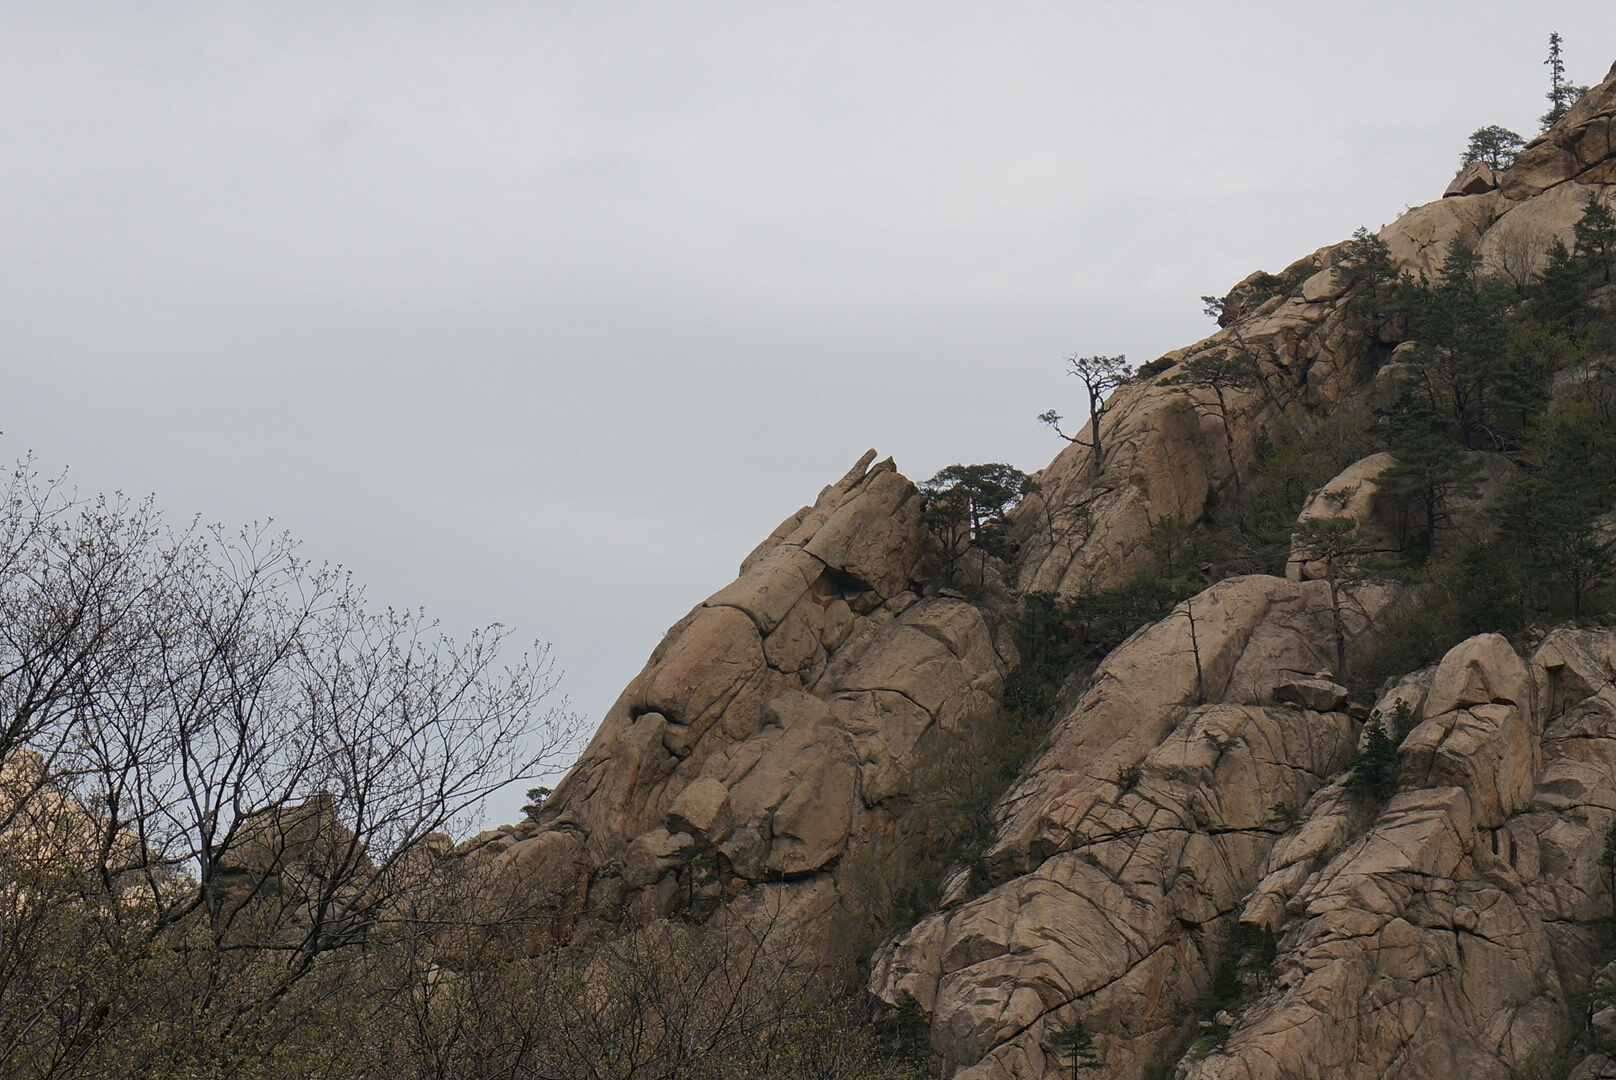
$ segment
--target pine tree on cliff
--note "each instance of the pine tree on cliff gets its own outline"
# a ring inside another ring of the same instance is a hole
[[[1574,225],[1574,254],[1602,281],[1608,283],[1612,280],[1613,266],[1616,266],[1616,214],[1595,195],[1590,194],[1581,217]]]
[[[1226,450],[1236,493],[1241,493],[1241,484],[1233,448],[1235,444],[1228,399],[1230,393],[1258,388],[1262,381],[1256,361],[1248,354],[1226,349],[1216,349],[1197,356],[1185,362],[1180,373],[1167,380],[1165,384],[1213,392],[1213,402],[1195,402],[1198,410],[1216,412],[1225,434]]]
[[[1552,32],[1549,39],[1550,47],[1548,58],[1543,63],[1551,69],[1551,85],[1545,96],[1550,103],[1550,109],[1540,118],[1541,130],[1546,132],[1562,119],[1570,109],[1589,89],[1585,86],[1575,86],[1567,80],[1561,52],[1562,38],[1557,32]]]
[[[1323,579],[1329,588],[1335,655],[1335,676],[1338,681],[1345,681],[1347,663],[1344,606],[1354,588],[1364,583],[1367,577],[1364,559],[1373,554],[1373,548],[1367,543],[1368,537],[1359,535],[1357,522],[1351,518],[1311,518],[1299,522],[1293,538],[1297,549],[1311,562],[1322,563]]]
[[[1109,356],[1100,355],[1080,357],[1075,353],[1066,358],[1069,368],[1067,374],[1080,378],[1084,383],[1088,399],[1090,439],[1086,442],[1076,435],[1068,435],[1059,427],[1062,416],[1052,408],[1039,415],[1037,420],[1049,426],[1060,436],[1070,442],[1092,448],[1093,473],[1097,477],[1104,472],[1104,461],[1100,435],[1101,420],[1110,407],[1106,395],[1132,381],[1135,373],[1132,367],[1126,363],[1125,355]]]
[[[1012,466],[1000,463],[970,465],[949,465],[919,487],[927,494],[927,505],[920,518],[939,540],[943,550],[946,579],[951,585],[959,558],[973,544],[980,550],[983,569],[988,555],[1006,556],[1007,524],[1004,519],[1004,512],[1021,497],[1027,482],[1026,475]]]
[[[1407,280],[1392,258],[1387,243],[1361,225],[1343,247],[1332,267],[1339,283],[1347,289],[1348,298],[1346,302],[1352,328],[1362,330],[1374,342],[1407,315]]]
[[[1565,331],[1581,325],[1591,314],[1586,293],[1587,268],[1583,260],[1576,259],[1560,238],[1555,236],[1546,252],[1543,265],[1534,278],[1528,293],[1531,303],[1530,316],[1545,328],[1554,331]]]
[[[1477,494],[1478,468],[1472,459],[1460,451],[1445,434],[1442,420],[1428,402],[1405,385],[1405,390],[1394,405],[1380,415],[1395,462],[1380,478],[1388,494],[1413,510],[1422,529],[1426,558],[1435,556],[1439,532],[1451,526],[1450,503],[1457,498],[1469,498]]]
[[[1054,1038],[1055,1047],[1069,1059],[1072,1077],[1076,1080],[1080,1071],[1099,1068],[1101,1064],[1092,1034],[1088,1032],[1081,1018],[1074,1018],[1071,1024],[1057,1031]]]
[[[1436,287],[1419,290],[1415,334],[1419,344],[1409,365],[1419,392],[1424,395],[1434,410],[1451,424],[1467,450],[1475,449],[1487,425],[1496,387],[1505,380],[1505,355],[1508,342],[1506,315],[1509,299],[1492,279],[1482,277],[1480,255],[1460,236],[1449,244]]]
[[[1475,131],[1471,134],[1467,148],[1461,156],[1461,169],[1479,161],[1494,170],[1508,169],[1513,164],[1518,152],[1524,145],[1524,141],[1520,135],[1499,125],[1488,125]]]

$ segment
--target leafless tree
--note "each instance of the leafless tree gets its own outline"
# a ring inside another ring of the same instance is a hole
[[[319,986],[332,958],[368,949],[429,838],[465,821],[491,791],[554,766],[570,745],[576,722],[563,707],[547,707],[557,679],[543,646],[506,665],[499,658],[507,634],[497,625],[456,644],[417,612],[367,611],[361,592],[342,570],[304,562],[291,540],[264,530],[166,529],[151,504],[112,499],[80,501],[24,464],[12,475],[0,523],[6,547],[0,567],[0,764],[5,780],[0,820],[0,1073],[17,1076],[78,1075],[129,1031],[118,1017],[161,1005],[161,1031],[207,1032],[209,1045],[255,1053],[276,1015],[291,1024],[304,985]],[[45,929],[73,921],[82,949],[45,948]],[[140,1006],[119,983],[156,979]]]
[[[1542,231],[1523,224],[1511,223],[1501,230],[1496,251],[1497,267],[1517,294],[1524,296],[1536,275],[1542,267],[1552,238]]]

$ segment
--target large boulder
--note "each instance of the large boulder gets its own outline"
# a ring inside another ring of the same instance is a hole
[[[1394,510],[1381,497],[1380,476],[1395,463],[1392,454],[1381,452],[1355,462],[1318,490],[1311,493],[1298,516],[1298,523],[1345,518],[1353,523],[1354,546],[1370,552],[1391,553],[1399,549],[1398,523]],[[1326,569],[1320,561],[1310,559],[1310,554],[1300,542],[1294,542],[1285,575],[1292,581],[1319,579],[1326,576]]]
[[[932,1042],[947,1065],[976,1064],[962,1077],[1038,1077],[1059,1066],[1054,1036],[1075,1017],[1103,1030],[1112,1075],[1137,1075],[1171,1042],[1178,1016],[1207,980],[1205,948],[1213,923],[1236,910],[1262,875],[1286,814],[1298,811],[1355,752],[1359,726],[1345,714],[1274,703],[1276,687],[1335,663],[1328,589],[1324,584],[1258,576],[1223,581],[1128,640],[1101,664],[1086,695],[1051,734],[1051,746],[999,803],[997,838],[987,857],[996,888],[924,921],[876,958],[870,989],[889,1004],[910,992],[932,1015]],[[1354,647],[1369,639],[1370,620],[1361,612],[1347,621]],[[1375,589],[1363,598],[1369,615],[1383,607],[1387,594]]]
[[[973,1064],[960,1077],[1040,1076],[1059,1066],[1056,1033],[1076,1018],[1103,1032],[1108,1064],[1147,1065],[1171,1038],[1177,1016],[1197,994],[1206,977],[1198,930],[1235,908],[1256,881],[1275,835],[1273,804],[1300,805],[1350,758],[1356,739],[1355,723],[1346,715],[1273,707],[1208,704],[1183,714],[1169,736],[1147,754],[1125,781],[1108,785],[1073,828],[1069,848],[975,900],[924,921],[876,963],[871,990],[890,1005],[908,991],[932,1014],[932,1041],[947,1068]]]
[[[1518,155],[1513,166],[1500,175],[1500,190],[1509,200],[1520,201],[1540,195],[1557,185],[1574,179],[1581,183],[1616,183],[1616,65],[1601,83],[1588,91],[1550,131],[1531,141]]]
[[[740,575],[674,626],[615,704],[585,752],[545,803],[538,820],[498,839],[496,857],[508,887],[518,879],[553,912],[553,921],[587,937],[615,926],[658,919],[697,899],[708,905],[772,881],[778,904],[810,921],[797,929],[812,933],[832,871],[841,858],[889,830],[908,805],[919,741],[933,728],[949,729],[996,706],[1014,649],[997,643],[982,612],[960,598],[917,595],[936,556],[920,520],[924,496],[887,461],[874,464],[872,451],[815,502],[789,518],[743,562]]]

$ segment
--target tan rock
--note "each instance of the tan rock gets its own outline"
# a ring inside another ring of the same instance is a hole
[[[1436,280],[1449,245],[1455,238],[1462,238],[1474,246],[1510,206],[1498,191],[1450,197],[1412,208],[1380,232],[1379,236],[1387,245],[1391,256],[1398,266],[1408,269],[1417,279],[1422,274],[1431,281]]]
[[[1210,922],[1232,909],[1255,882],[1273,842],[1269,802],[1280,798],[1299,806],[1351,752],[1355,727],[1344,715],[1212,704],[1194,710],[1145,758],[1133,788],[1110,787],[1074,825],[1074,847],[952,911],[930,918],[880,956],[873,970],[871,992],[891,1003],[905,990],[928,1006],[933,1016],[932,1038],[947,1067],[979,1062],[962,1076],[1041,1075],[1013,1071],[1047,1061],[1042,1042],[1074,1000],[1090,1019],[1103,1012],[1114,1060],[1145,1063],[1205,974],[1204,962],[1185,926]]]
[[[1380,490],[1377,478],[1395,463],[1392,454],[1381,452],[1356,462],[1309,496],[1298,516],[1298,522],[1344,518],[1355,523],[1354,538],[1356,545],[1390,553],[1399,547],[1394,509],[1379,498]],[[1294,543],[1286,569],[1286,577],[1295,581],[1320,579],[1326,575],[1322,562],[1310,561],[1300,545]]]
[[[1556,717],[1563,713],[1568,705],[1596,695],[1608,696],[1616,684],[1616,636],[1609,632],[1560,628],[1547,635],[1532,657],[1532,668],[1544,714],[1548,717]]]
[[[1346,287],[1333,270],[1326,267],[1306,280],[1302,288],[1302,298],[1309,303],[1320,303],[1339,299],[1346,292]]]
[[[1296,583],[1263,575],[1222,581],[1180,607],[1166,619],[1140,632],[1103,661],[1092,678],[1093,687],[1052,732],[1050,749],[1037,759],[1006,797],[998,837],[987,858],[1006,868],[1031,864],[1069,845],[1073,824],[1114,787],[1115,779],[1134,767],[1174,728],[1184,710],[1202,701],[1257,704],[1271,702],[1276,684],[1304,671],[1309,675],[1335,663],[1328,590],[1322,582]],[[1366,588],[1359,599],[1370,614],[1383,608],[1389,594]],[[1362,640],[1370,619],[1355,610],[1348,621],[1349,640]]]
[[[650,677],[644,696],[644,709],[662,714],[667,720],[702,732],[722,715],[739,722],[731,725],[739,730],[753,728],[761,713],[761,695],[766,664],[758,628],[744,612],[731,606],[700,609]]]
[[[1492,190],[1498,186],[1492,171],[1485,162],[1475,161],[1464,167],[1444,191],[1444,198],[1459,196],[1481,194]]]
[[[1556,186],[1531,199],[1513,206],[1482,236],[1478,250],[1488,271],[1505,275],[1519,286],[1529,282],[1532,274],[1543,268],[1551,245],[1558,238],[1570,251],[1574,246],[1573,226],[1582,216],[1589,196],[1603,193],[1604,187],[1567,182]]]
[[[706,601],[708,607],[733,607],[745,612],[756,624],[760,634],[770,634],[806,594],[824,570],[825,564],[799,547],[781,544],[757,560],[745,574]]]
[[[1550,132],[1528,144],[1517,157],[1513,166],[1500,177],[1502,194],[1517,202],[1538,195],[1565,181],[1575,179],[1608,183],[1613,181],[1609,167],[1613,157],[1612,117],[1616,117],[1616,84],[1608,74],[1603,82],[1589,91]]]
[[[1485,704],[1438,715],[1419,724],[1403,742],[1400,752],[1400,783],[1403,789],[1454,786],[1466,791],[1477,827],[1497,828],[1530,800],[1538,767],[1536,743],[1527,714],[1514,705]]]
[[[1519,706],[1530,717],[1533,704],[1532,683],[1525,664],[1503,636],[1496,634],[1485,634],[1462,641],[1446,654],[1434,673],[1424,706],[1424,714],[1432,716],[1479,704],[1501,703]]]
[[[668,811],[669,826],[673,831],[689,832],[710,842],[722,841],[732,824],[727,788],[713,777],[700,777],[684,788],[674,800]]]
[[[1294,703],[1311,710],[1325,712],[1337,710],[1345,705],[1348,697],[1348,689],[1327,679],[1289,679],[1279,682],[1274,689],[1274,700],[1281,703]]]
[[[924,502],[913,484],[893,470],[890,459],[876,466],[865,483],[843,506],[839,507],[804,546],[805,552],[868,586],[884,599],[897,595],[905,589],[927,546],[919,521]]]
[[[624,861],[623,880],[630,889],[652,884],[668,871],[677,867],[678,861],[675,857],[680,851],[692,845],[693,837],[686,833],[670,833],[666,828],[659,828],[640,835],[630,844]]]

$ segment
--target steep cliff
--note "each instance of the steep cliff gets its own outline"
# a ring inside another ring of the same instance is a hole
[[[1283,578],[1249,574],[1220,581],[1133,635],[1073,686],[1041,752],[995,807],[979,896],[957,876],[937,910],[877,951],[869,990],[890,1008],[917,1001],[945,1076],[1033,1080],[1071,1069],[1061,1042],[1079,1020],[1095,1038],[1101,1078],[1141,1077],[1166,1067],[1193,1078],[1508,1076],[1576,1026],[1571,999],[1595,989],[1596,921],[1612,902],[1598,858],[1616,807],[1616,634],[1557,630],[1525,661],[1497,634],[1471,639],[1383,695],[1381,713],[1408,717],[1393,796],[1378,808],[1345,783],[1366,718],[1329,675],[1342,661],[1355,668],[1376,650],[1393,586],[1359,585],[1344,608],[1320,565],[1299,549]],[[1216,335],[1162,358],[1115,394],[1103,423],[1104,469],[1076,443],[1056,457],[1014,516],[1018,554],[970,599],[942,586],[921,491],[873,453],[777,529],[742,565],[739,577],[672,627],[535,820],[481,841],[501,886],[551,913],[550,939],[587,939],[683,912],[826,931],[846,905],[837,868],[899,831],[914,805],[922,741],[995,710],[1018,660],[1012,629],[1018,597],[1037,592],[1066,598],[1121,584],[1151,563],[1151,532],[1164,522],[1196,522],[1257,458],[1266,432],[1366,396],[1395,355],[1397,331],[1363,329],[1336,268],[1345,243],[1317,250],[1281,275],[1299,286],[1265,296],[1241,283]],[[1379,233],[1397,267],[1432,277],[1455,236],[1475,246],[1488,268],[1507,274],[1523,239],[1569,238],[1587,198],[1616,184],[1616,69],[1505,171],[1468,170],[1441,199],[1410,210]],[[1185,1026],[1241,949],[1236,939],[1271,943],[1256,1005]],[[1355,464],[1301,508],[1306,517],[1373,518],[1385,455]],[[1173,380],[1191,360],[1232,346],[1256,360],[1259,378],[1222,398]],[[1186,1030],[1202,1040],[1182,1062]]]

